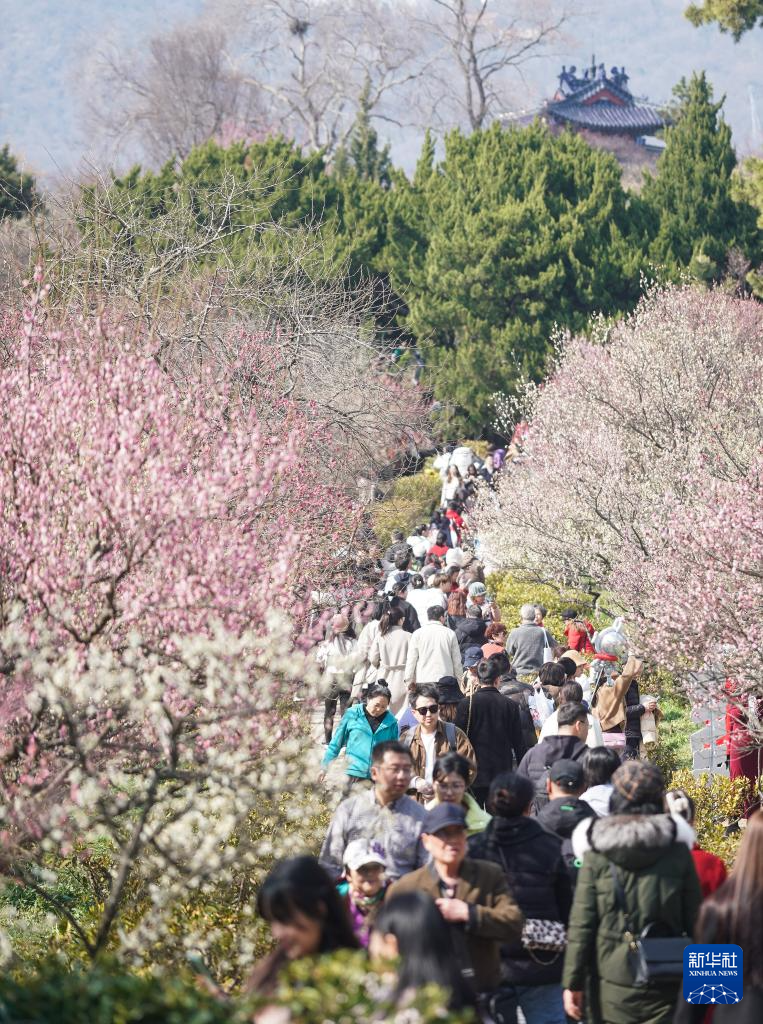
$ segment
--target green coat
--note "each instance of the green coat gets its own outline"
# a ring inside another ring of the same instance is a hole
[[[577,857],[583,856],[570,919],[562,983],[564,988],[586,992],[585,1024],[668,1024],[672,1019],[678,985],[634,987],[630,968],[623,915],[617,905],[610,864],[615,865],[622,883],[632,924],[638,933],[649,923],[660,921],[675,935],[692,934],[701,899],[701,891],[691,855],[694,833],[684,821],[662,815],[617,815],[581,822],[573,835],[573,848]]]

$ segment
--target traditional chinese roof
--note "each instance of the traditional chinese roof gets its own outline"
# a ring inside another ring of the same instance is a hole
[[[667,122],[665,117],[655,105],[635,99],[627,87],[628,77],[624,68],[613,67],[608,74],[603,64],[594,64],[579,77],[574,66],[568,71],[565,67],[559,77],[559,87],[553,99],[546,104],[546,112],[549,117],[559,122],[601,133],[616,133],[636,136],[650,133],[664,127]]]

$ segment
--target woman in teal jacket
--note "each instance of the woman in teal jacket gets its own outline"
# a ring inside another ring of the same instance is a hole
[[[382,679],[368,687],[362,702],[351,707],[346,711],[323,757],[322,763],[321,782],[325,777],[325,769],[339,754],[342,748],[346,746],[347,774],[349,783],[370,779],[371,755],[374,746],[385,741],[398,739],[399,732],[397,719],[388,710],[392,694]]]

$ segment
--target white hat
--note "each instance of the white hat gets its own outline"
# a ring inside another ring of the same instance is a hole
[[[447,567],[456,566],[460,568],[463,566],[463,551],[459,548],[451,548],[446,552],[445,559],[445,563]]]
[[[386,869],[387,863],[383,848],[380,844],[361,839],[356,839],[347,844],[344,854],[343,861],[345,866],[351,870],[356,870],[371,864],[378,864]]]

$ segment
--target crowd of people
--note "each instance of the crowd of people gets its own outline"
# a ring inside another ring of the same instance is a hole
[[[500,608],[487,591],[482,565],[465,544],[462,513],[471,491],[500,471],[493,458],[487,466],[442,464],[442,507],[429,525],[395,537],[379,562],[377,601],[334,616],[319,655],[325,690],[323,779],[344,751],[343,797],[335,808],[317,861],[305,856],[278,865],[260,890],[259,911],[270,922],[278,948],[257,971],[253,984],[264,992],[289,960],[342,948],[367,948],[371,961],[396,970],[398,1000],[428,981],[441,984],[452,1008],[474,1007],[475,1019],[494,1023],[563,1024],[568,1020],[616,1024],[663,1024],[681,1013],[680,976],[636,978],[631,954],[634,939],[651,928],[669,936],[741,943],[752,996],[744,1005],[716,1008],[713,1024],[760,1019],[746,1013],[763,995],[762,934],[749,910],[763,901],[763,816],[751,816],[732,875],[718,857],[697,848],[692,800],[683,790],[667,792],[662,772],[646,758],[642,722],[660,717],[656,701],[639,693],[640,662],[622,650],[611,653],[597,641],[593,624],[572,607],[564,613],[564,641],[558,642],[544,623],[546,608],[525,604],[517,624],[503,624]]]

